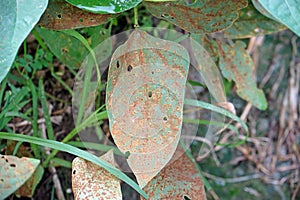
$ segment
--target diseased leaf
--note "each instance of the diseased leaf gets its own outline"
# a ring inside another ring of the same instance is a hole
[[[229,27],[238,17],[238,13],[237,11],[247,6],[248,2],[247,0],[238,0],[226,1],[222,0],[208,1],[198,0],[196,3],[188,5],[185,1],[182,0],[177,2],[143,2],[146,6],[153,15],[159,18],[167,20],[172,23],[187,31],[194,33],[211,33],[220,31],[225,29]]]
[[[51,30],[43,28],[36,28],[41,37],[45,40],[45,42],[53,54],[64,64],[70,67],[77,68],[81,66],[84,59],[89,53],[86,47],[77,39],[65,33]],[[110,30],[106,29],[101,26],[97,27],[94,27],[94,34],[92,34],[89,40],[91,48],[94,48],[110,35]],[[94,51],[98,53],[96,56],[98,60],[102,60],[106,58],[110,55],[111,51],[111,43],[107,43],[107,48],[100,51]]]
[[[91,12],[101,14],[112,13],[110,14],[123,12],[132,8],[138,5],[142,0],[94,0],[88,0],[90,1],[82,0],[66,0],[66,1],[75,6],[81,9]]]
[[[149,195],[149,199],[162,199],[183,200],[185,196],[193,200],[205,200],[206,196],[203,183],[200,175],[198,170],[195,165],[188,157],[184,152],[182,148],[178,147],[172,159],[165,168],[163,168],[159,174],[155,177],[144,187],[144,191]]]
[[[142,187],[158,173],[168,162],[174,153],[180,137],[182,122],[184,93],[189,63],[189,59],[187,51],[180,45],[176,43],[152,37],[145,32],[140,30],[134,30],[126,43],[119,47],[114,53],[112,57],[109,70],[107,86],[106,101],[111,133],[118,148],[124,153],[129,151],[128,163],[137,178],[138,183]]]
[[[258,12],[254,7],[252,3],[249,3],[248,7],[245,8],[239,11],[239,18],[234,22],[232,26],[224,31],[224,36],[228,38],[236,39],[243,38],[247,38],[260,35],[268,34],[286,29],[286,27],[282,24],[268,18]]]
[[[39,183],[42,179],[44,172],[44,168],[40,165],[39,164],[37,168],[34,172],[30,178],[18,189],[15,193],[16,196],[20,196],[30,198],[32,198],[34,194],[36,188]]]
[[[115,15],[105,14],[95,14],[88,12],[82,10],[70,4],[65,2],[65,0],[50,0],[49,4],[39,23],[42,26],[50,29],[59,30],[71,29],[95,26],[106,23],[107,22],[114,17],[116,17]]]
[[[14,156],[10,156],[0,155],[0,197],[4,199],[5,198],[14,192],[21,186],[31,177],[38,165],[39,165],[40,161],[36,159],[24,157],[22,158],[18,158]]]
[[[21,44],[27,36],[38,21],[47,6],[48,0],[33,0],[29,2],[20,0],[13,0],[5,1],[1,0],[0,3],[0,67],[0,82],[3,80],[10,69],[19,48]]]
[[[31,198],[33,195],[35,191],[36,186],[38,185],[44,173],[44,168],[40,165],[39,164],[37,168],[34,172],[30,178],[15,192],[16,196],[19,196]],[[16,154],[16,156],[21,157],[33,157],[31,153],[28,150],[22,143],[18,148],[18,150]],[[8,155],[9,155],[13,154],[14,150],[16,147],[17,142],[16,141],[8,140],[5,154]]]
[[[300,37],[300,1],[296,0],[272,0],[274,1],[266,0],[257,0],[258,3],[273,17],[278,21],[285,25],[290,29],[296,34]],[[264,13],[261,14],[265,14],[265,11]],[[252,1],[255,2],[254,0]],[[265,15],[268,16],[270,15]]]
[[[265,110],[267,107],[267,102],[264,94],[262,90],[257,88],[255,80],[254,69],[254,64],[250,56],[245,49],[246,45],[241,41],[237,41],[232,47],[221,42],[217,40],[217,44],[219,49],[219,54],[220,58],[219,65],[221,69],[223,76],[229,80],[234,80],[236,84],[237,88],[237,94],[242,98],[248,101],[261,110]]]
[[[83,200],[81,199],[90,200],[121,200],[122,198],[120,183],[119,179],[117,178],[106,170],[95,164],[85,160],[79,157],[78,157],[73,160],[72,165],[72,187],[74,194],[74,198],[78,200]],[[111,150],[104,155],[100,158],[114,165],[116,165],[113,156],[113,150]]]
[[[226,102],[226,98],[223,85],[222,79],[219,71],[214,61],[210,56],[208,52],[197,42],[197,41],[201,39],[195,35],[194,34],[190,40],[193,51],[194,56],[197,62],[196,67],[195,65],[196,68],[200,73],[205,83],[211,94],[217,102]],[[196,38],[194,39],[193,40],[193,36]]]

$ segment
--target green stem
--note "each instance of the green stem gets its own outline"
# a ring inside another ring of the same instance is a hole
[[[138,10],[137,6],[135,7],[134,8],[134,28],[138,28],[139,27],[138,20]]]

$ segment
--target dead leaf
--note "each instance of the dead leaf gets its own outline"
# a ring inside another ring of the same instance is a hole
[[[179,146],[176,151],[172,159],[168,165],[155,177],[144,187],[144,191],[149,195],[149,199],[162,199],[183,200],[185,196],[193,200],[205,200],[206,198],[204,187],[201,177],[198,170],[195,165],[188,157],[183,151],[183,149]]]
[[[220,31],[225,29],[231,26],[234,21],[238,18],[238,10],[239,10],[247,6],[248,2],[247,0],[238,0],[226,1],[222,0],[208,1],[203,1],[199,0],[193,4],[188,4],[182,0],[183,1],[171,2],[144,2],[148,10],[155,16],[159,18],[167,20],[183,29],[192,33],[211,33]]]
[[[36,159],[24,157],[20,158],[13,156],[0,155],[0,197],[4,199],[8,196],[14,192],[21,186],[31,177],[38,165],[39,165],[40,161]]]
[[[182,125],[183,105],[185,86],[189,64],[189,59],[187,51],[180,45],[176,43],[156,38],[149,35],[145,32],[140,30],[134,30],[126,43],[119,47],[114,53],[111,60],[108,77],[106,102],[111,132],[115,142],[119,149],[124,153],[129,151],[128,163],[137,178],[138,182],[141,187],[145,186],[167,163],[171,158],[174,153],[179,140]]]
[[[73,160],[72,165],[72,187],[74,195],[74,199],[79,200],[122,200],[122,195],[121,191],[120,182],[118,178],[117,178],[106,170],[99,166],[95,164],[78,157]],[[100,157],[102,159],[114,165],[115,165],[113,155],[113,151],[111,150],[104,155]]]

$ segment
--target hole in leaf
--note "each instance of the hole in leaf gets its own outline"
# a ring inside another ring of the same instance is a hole
[[[0,179],[1,182],[4,182],[4,179]]]
[[[70,51],[66,48],[63,48],[61,49],[62,53],[68,53]]]
[[[130,72],[133,68],[131,65],[128,65],[127,71]]]
[[[118,69],[120,66],[119,61],[117,61],[116,66]]]
[[[186,196],[185,195],[183,199],[186,200],[192,200]]]
[[[63,17],[61,16],[63,15],[59,14],[56,16],[60,19]]]
[[[152,92],[150,90],[148,93],[148,97],[151,98],[152,96]]]
[[[73,170],[72,174],[76,174],[76,170]]]
[[[151,73],[152,74],[154,74],[153,70]]]
[[[85,21],[81,18],[78,20],[81,22]]]
[[[8,163],[8,159],[5,158],[6,163]]]
[[[6,158],[3,156],[1,156],[1,158]]]
[[[95,19],[91,18],[90,17],[90,21],[93,21]]]
[[[166,121],[167,121],[167,117],[164,117],[163,120]]]
[[[16,165],[14,164],[10,164],[10,167],[16,167]]]

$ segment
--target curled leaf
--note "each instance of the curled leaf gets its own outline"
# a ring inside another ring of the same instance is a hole
[[[71,29],[87,27],[103,24],[107,22],[114,17],[114,15],[106,14],[94,14],[80,9],[68,3],[63,0],[53,0],[49,2],[49,4],[45,12],[42,16],[38,24],[49,29],[60,30]]]
[[[232,47],[219,41],[217,43],[219,50],[219,54],[220,58],[219,65],[221,69],[223,76],[229,80],[234,80],[236,84],[237,88],[237,94],[242,98],[248,101],[261,110],[265,110],[267,107],[267,102],[264,94],[262,90],[257,88],[255,79],[254,68],[254,64],[250,56],[245,49],[246,45],[241,41],[237,41]]]
[[[118,179],[106,170],[95,164],[85,160],[79,157],[78,157],[73,160],[72,165],[72,187],[74,194],[74,198],[77,200],[121,200],[122,196],[120,184],[119,179]],[[100,157],[111,164],[115,165],[113,154],[112,150]]]
[[[0,197],[4,199],[8,196],[14,192],[28,180],[34,172],[38,165],[39,165],[40,161],[36,159],[24,157],[23,158],[19,158],[14,156],[10,156],[0,155]]]
[[[146,6],[153,15],[159,18],[167,20],[172,23],[187,31],[194,33],[211,33],[220,31],[225,29],[229,27],[238,17],[238,13],[237,11],[247,6],[248,2],[247,0],[238,0],[226,1],[222,0],[208,1],[207,2],[198,0],[196,3],[187,5],[189,4],[182,0],[177,2],[143,2]]]
[[[180,45],[174,42],[167,41],[150,36],[146,32],[139,30],[135,30],[131,34],[127,42],[118,48],[113,54],[109,70],[106,101],[111,133],[117,146],[124,153],[129,150],[128,163],[137,178],[139,185],[142,187],[158,173],[168,162],[174,153],[180,137],[182,123],[184,94],[185,86],[189,64],[189,59],[187,51]]]

